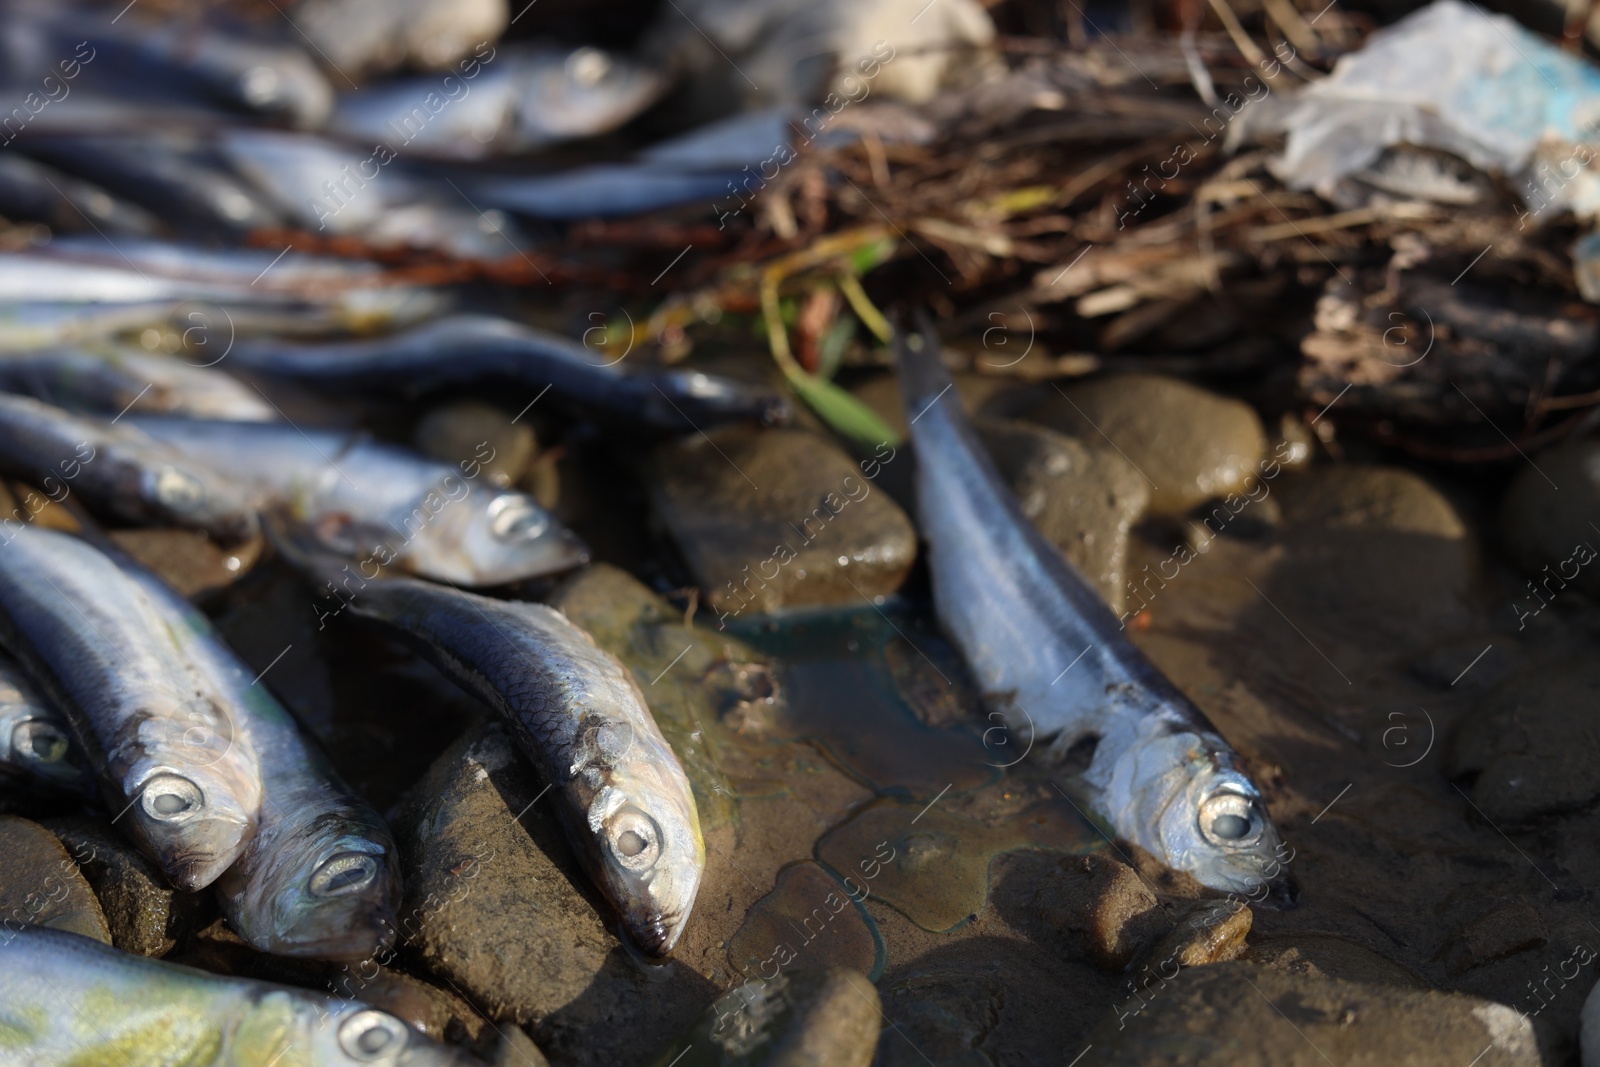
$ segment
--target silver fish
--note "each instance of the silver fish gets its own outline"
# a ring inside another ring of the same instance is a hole
[[[90,778],[80,762],[69,723],[55,705],[37,691],[19,664],[0,653],[0,782],[8,777],[52,791],[84,794],[90,791]]]
[[[475,1061],[412,1030],[399,1018],[361,1003],[254,980],[226,977],[124,952],[77,934],[26,925],[0,931],[0,1067],[151,1067],[180,1064],[191,1067],[467,1067]]]
[[[629,374],[578,342],[510,320],[490,315],[461,314],[444,317],[397,334],[365,340],[312,344],[242,337],[229,354],[235,365],[265,374],[295,379],[321,386],[384,390],[427,390],[451,384],[498,378],[519,381],[536,393],[548,387],[556,397],[622,424],[683,433],[708,425],[737,420],[785,422],[792,412],[784,396],[769,388],[693,371],[651,369]]]
[[[322,125],[331,110],[334,92],[325,77],[305,52],[291,44],[258,41],[196,19],[143,19],[138,9],[109,20],[96,11],[68,4],[8,0],[1,7],[4,29],[0,34],[0,65],[11,80],[38,81],[51,74],[67,89],[59,94],[57,107],[76,94],[101,94],[149,102],[207,100],[227,108],[260,114],[304,126]],[[67,66],[59,62],[70,57],[80,61]]]
[[[72,232],[93,228],[105,233],[146,235],[157,231],[162,226],[155,217],[136,205],[120,200],[101,188],[19,155],[7,153],[0,156],[0,213],[10,220],[33,220],[44,223],[56,232]]]
[[[256,677],[177,593],[141,566],[118,560],[125,572],[166,615],[190,618],[195,631],[187,651],[215,684],[221,701],[234,712],[236,725],[246,734],[260,764],[263,788],[258,829],[234,864],[215,883],[222,910],[230,925],[254,948],[278,955],[351,960],[369,959],[392,938],[401,885],[392,835],[383,819],[342,781],[323,756],[307,743],[293,719]]]
[[[396,446],[374,442],[359,433],[298,428],[284,423],[240,423],[130,415],[125,421],[195,461],[211,464],[248,487],[262,507],[287,509],[292,519],[326,548],[362,562],[363,573],[392,565],[424,576],[463,585],[488,586],[554,573],[580,565],[589,558],[582,542],[527,494],[494,488],[475,480],[494,451],[466,458],[458,465],[436,462]]]
[[[275,421],[281,414],[261,395],[221,370],[124,346],[90,348],[58,348],[0,357],[0,391],[25,395],[66,410],[115,416],[131,411],[242,421]]]
[[[465,259],[493,259],[519,254],[523,239],[510,219],[500,212],[481,212],[448,186],[436,188],[392,166],[396,153],[385,145],[358,149],[304,134],[270,130],[236,129],[221,134],[216,144],[234,168],[262,190],[280,213],[302,229],[355,236],[373,245],[435,249]]]
[[[198,610],[158,600],[102,552],[75,537],[29,525],[9,530],[0,551],[0,642],[25,665],[33,679],[66,714],[90,762],[96,767],[116,820],[179,888],[195,891],[210,884],[236,860],[256,829],[262,794],[261,767],[248,734],[241,729],[226,688],[195,652],[208,639],[209,625]]]
[[[196,133],[159,128],[135,134],[95,132],[91,133],[39,132],[25,142],[29,155],[89,181],[154,213],[173,229],[205,237],[236,237],[252,230],[281,227],[285,219],[255,187],[237,177],[215,153],[208,140]]]
[[[425,657],[504,716],[522,750],[558,795],[557,809],[580,861],[620,913],[633,940],[648,953],[662,957],[674,949],[690,916],[704,868],[705,851],[690,785],[673,751],[663,737],[631,672],[561,613],[545,605],[492,599],[410,579],[378,579],[353,588],[349,605],[354,614],[386,623],[413,641]]]
[[[481,62],[464,63],[461,76],[410,78],[340,96],[328,130],[362,143],[381,142],[408,152],[463,159],[519,152],[614,131],[658,101],[668,82],[656,69],[592,46],[569,50],[544,45],[519,49],[502,45]]]
[[[1104,602],[1028,521],[974,434],[944,369],[931,325],[918,337],[897,342],[902,391],[917,458],[916,495],[938,617],[971,668],[986,699],[1018,737],[1048,742],[1048,758],[1060,759],[1079,740],[1098,738],[1086,777],[1097,813],[1121,836],[1214,889],[1252,893],[1267,887],[1284,899],[1290,893],[1278,834],[1257,787],[1239,767],[1238,756],[1201,712],[1128,641]]]
[[[285,299],[270,305],[211,304],[169,300],[121,303],[75,302],[63,293],[43,301],[7,303],[0,294],[0,354],[27,352],[57,346],[106,342],[135,335],[159,345],[165,340],[193,354],[188,357],[197,366],[217,366],[221,360],[206,352],[225,351],[235,336],[259,331],[292,336],[405,325],[440,312],[444,301],[440,294],[423,289],[399,288],[358,290],[341,294],[337,303],[317,307]],[[27,262],[9,264],[19,275],[27,273]]]
[[[131,522],[179,525],[203,530],[225,542],[248,540],[259,530],[254,506],[229,478],[221,476],[205,464],[147,436],[133,426],[80,417],[27,397],[0,394],[0,467],[37,482],[52,499],[61,500],[75,490],[93,504]]]
[[[370,328],[435,315],[446,305],[445,297],[430,290],[392,284],[377,264],[287,252],[247,249],[213,250],[194,245],[150,239],[119,238],[114,248],[98,236],[57,238],[46,247],[20,252],[0,252],[0,300],[25,310],[31,305],[141,304],[131,322],[164,323],[222,351],[264,311],[305,308],[306,327]],[[75,313],[109,314],[107,309],[79,309]],[[292,320],[276,324],[293,330],[298,324]],[[54,334],[45,334],[44,344],[53,343]]]

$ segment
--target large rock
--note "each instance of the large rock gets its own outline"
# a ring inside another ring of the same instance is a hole
[[[1075,958],[1086,957],[1105,971],[1120,972],[1143,950],[1171,928],[1154,895],[1132,868],[1112,857],[1101,853],[1066,857],[1023,851],[1007,858],[1004,877],[995,891],[996,904],[1012,923]]]
[[[656,510],[682,554],[707,603],[722,616],[769,612],[783,607],[850,602],[895,592],[916,559],[916,532],[903,510],[873,483],[884,464],[908,461],[887,446],[858,464],[824,436],[801,430],[758,431],[738,428],[665,446],[655,456],[652,492]]]
[[[548,804],[535,803],[544,788],[497,723],[475,727],[447,749],[413,789],[394,825],[404,862],[406,898],[399,922],[401,943],[495,1020],[530,1026],[539,1044],[560,1062],[601,1064],[636,1058],[639,1033],[677,1031],[710,1000],[710,987],[698,974],[676,961],[654,966],[636,964],[608,927],[615,918],[578,866]]]
[[[111,945],[111,933],[91,887],[79,872],[78,865],[54,835],[40,824],[15,816],[4,815],[0,817],[0,930],[24,924],[40,925],[76,933]]]
[[[1266,454],[1267,440],[1261,421],[1251,406],[1175,379],[1143,374],[1129,374],[1092,380],[1056,392],[1026,414],[1029,419],[1095,446],[1113,448],[1131,463],[1150,487],[1149,507],[1154,514],[1180,515],[1208,500],[1248,489]]]
[[[100,819],[68,817],[48,820],[43,824],[58,838],[72,856],[97,897],[109,927],[112,944],[126,952],[161,958],[198,929],[211,910],[209,895],[185,893],[173,889],[155,866],[121,837],[110,824]]]
[[[1125,571],[1131,526],[1142,514],[1150,498],[1149,486],[1129,462],[1111,450],[1103,449],[1027,423],[984,420],[977,424],[978,435],[1016,496],[1023,512],[1090,582],[1115,613],[1121,614],[1125,593]]]
[[[1470,792],[1471,800],[1492,824],[1519,823],[1543,815],[1580,808],[1600,794],[1600,745],[1586,719],[1600,701],[1600,666],[1587,657],[1536,674],[1519,676],[1493,692],[1462,722],[1446,750],[1445,771],[1454,778],[1475,777]]]
[[[1600,592],[1600,567],[1595,562],[1600,543],[1600,532],[1594,527],[1600,514],[1600,440],[1591,439],[1546,450],[1518,472],[1504,498],[1500,514],[1501,528],[1507,547],[1539,592],[1529,594],[1529,607],[1536,610],[1539,604],[1554,597],[1568,583],[1591,593]]]
[[[558,588],[549,602],[632,670],[653,715],[690,779],[703,831],[734,820],[735,792],[719,759],[740,764],[740,750],[729,733],[740,728],[759,733],[759,723],[772,721],[780,698],[777,681],[765,658],[746,644],[708,627],[694,625],[678,610],[626,572],[604,563],[582,569]],[[760,768],[745,767],[754,777]]]
[[[418,423],[413,438],[418,450],[431,458],[453,465],[475,462],[481,466],[481,471],[495,486],[509,486],[518,482],[528,470],[537,450],[534,432],[527,422],[516,420],[499,407],[478,401],[462,400],[431,409]]]
[[[1424,479],[1400,468],[1332,463],[1273,483],[1273,495],[1281,501],[1285,525],[1280,538],[1289,551],[1268,592],[1271,602],[1315,636],[1315,628],[1335,629],[1359,641],[1371,641],[1375,633],[1413,646],[1468,627],[1478,559],[1476,544],[1454,506]]]
[[[1166,984],[1152,990],[1135,1014],[1125,1005],[1092,1032],[1083,1064],[1182,1065],[1186,1067],[1371,1067],[1498,1067],[1555,1063],[1548,1032],[1536,1021],[1506,1005],[1465,995],[1295,976],[1238,961],[1184,970]]]
[[[864,974],[842,967],[779,970],[771,979],[759,977],[741,984],[718,998],[694,1026],[678,1038],[654,1063],[655,1067],[867,1067],[872,1063],[882,1025],[877,992]]]

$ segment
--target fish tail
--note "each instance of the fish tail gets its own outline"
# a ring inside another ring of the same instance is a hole
[[[941,400],[951,389],[954,381],[943,362],[940,341],[931,316],[924,309],[916,315],[916,331],[896,330],[894,349],[906,418],[913,423],[934,403]],[[954,397],[953,401],[959,406],[959,399]]]

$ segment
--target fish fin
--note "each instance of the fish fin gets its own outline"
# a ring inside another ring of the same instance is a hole
[[[932,318],[925,310],[917,314],[917,331],[896,330],[894,341],[894,349],[907,421],[914,421],[953,386],[953,379],[943,362],[940,342]]]

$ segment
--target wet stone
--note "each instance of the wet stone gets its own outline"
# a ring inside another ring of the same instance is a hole
[[[888,904],[925,930],[939,934],[968,924],[987,907],[992,860],[999,854],[1023,847],[1072,854],[1090,853],[1103,845],[1100,836],[1063,804],[1044,802],[1022,812],[987,822],[945,812],[940,807],[879,801],[824,836],[817,846],[818,856],[845,879],[846,888],[857,894],[856,885]]]
[[[258,540],[241,545],[222,547],[201,532],[182,529],[128,529],[111,531],[109,535],[114,542],[137,561],[152,570],[187,599],[226,588],[250,570],[260,556],[264,542]]]
[[[1083,442],[1026,423],[985,420],[976,425],[981,440],[1015,494],[1023,512],[1045,538],[1056,546],[1118,614],[1122,610],[1130,529],[1150,500],[1149,486],[1128,461],[1111,450],[1091,447]]]
[[[635,963],[610,930],[611,911],[582,873],[548,804],[535,804],[544,786],[497,723],[485,723],[471,729],[444,752],[408,796],[393,824],[404,861],[405,899],[398,921],[400,944],[494,1020],[529,1027],[538,1043],[560,1062],[607,1064],[624,1055],[638,1033],[681,1026],[677,1019],[703,1005],[704,980],[677,961],[650,967]]]
[[[875,924],[861,905],[869,892],[854,879],[849,887],[816,862],[804,861],[785,868],[778,874],[773,890],[752,906],[741,928],[728,943],[728,958],[734,971],[754,978],[765,977],[786,966],[801,965],[810,968],[840,966],[874,977],[881,973],[885,961],[884,948]]]
[[[655,1067],[865,1067],[872,1063],[882,1025],[877,992],[865,974],[843,967],[800,967],[780,972],[772,979],[758,978],[745,982],[719,997],[700,1020],[652,1062]]]
[[[112,944],[125,951],[151,957],[164,957],[201,927],[211,912],[209,895],[178,892],[168,884],[158,868],[124,840],[108,822],[100,819],[70,817],[46,820],[44,824],[60,840],[95,893],[110,931]]]
[[[1399,468],[1331,463],[1274,483],[1273,493],[1282,505],[1286,525],[1280,537],[1288,552],[1267,594],[1286,614],[1369,642],[1376,633],[1407,643],[1469,627],[1478,558],[1475,542],[1454,506],[1424,479]]]
[[[1468,795],[1485,818],[1495,824],[1516,823],[1585,805],[1600,794],[1600,743],[1579,709],[1592,709],[1600,698],[1600,666],[1587,657],[1510,680],[1483,700],[1456,730],[1445,753],[1445,772],[1455,779],[1472,779]]]
[[[526,422],[513,422],[513,417],[494,405],[476,401],[464,400],[433,408],[418,422],[413,439],[417,449],[426,455],[443,463],[481,465],[481,472],[496,486],[511,486],[521,480],[532,465],[537,448],[534,432]]]
[[[0,815],[0,929],[32,924],[63,930],[111,944],[111,934],[99,904],[73,858],[51,832],[39,824],[19,817]]]
[[[1151,952],[1151,958],[1161,964],[1169,960],[1181,967],[1191,967],[1233,960],[1245,952],[1245,939],[1252,926],[1253,914],[1247,904],[1233,899],[1198,901]]]
[[[737,753],[728,733],[742,727],[753,734],[782,697],[764,657],[730,635],[705,627],[685,624],[684,614],[626,572],[604,563],[580,571],[558,589],[550,602],[632,670],[655,719],[690,779],[703,829],[731,822],[735,811],[735,791],[721,765],[736,762]]]
[[[1101,444],[1119,451],[1150,485],[1149,507],[1153,515],[1179,516],[1207,500],[1243,490],[1266,456],[1266,436],[1259,417],[1249,405],[1176,379],[1144,374],[1126,374],[1081,383],[1049,396],[1026,414],[1030,420],[1099,448]]]
[[[1081,1064],[1183,1065],[1187,1067],[1345,1067],[1390,1067],[1395,1064],[1441,1065],[1534,1065],[1558,1062],[1545,1024],[1500,1003],[1465,995],[1292,975],[1236,961],[1184,970],[1152,994],[1135,1013],[1124,1008],[1089,1034],[1091,1047]]]
[[[801,430],[757,431],[739,428],[662,447],[655,457],[651,489],[656,512],[679,550],[706,603],[721,617],[774,611],[784,607],[852,602],[895,592],[916,560],[916,533],[905,512],[873,481],[898,454],[887,446],[858,464],[823,435]]]
[[[1540,591],[1533,594],[1548,600],[1568,583],[1592,594],[1600,592],[1600,564],[1596,563],[1600,534],[1592,524],[1600,513],[1600,440],[1592,439],[1545,450],[1515,476],[1501,504],[1500,525],[1505,544],[1518,565]]]
[[[1548,931],[1542,918],[1530,904],[1520,899],[1511,899],[1500,903],[1482,915],[1458,928],[1441,951],[1440,956],[1454,974],[1460,974],[1484,964],[1544,945],[1549,941]]]
[[[491,1063],[521,1064],[525,1067],[547,1067],[542,1053],[525,1033],[511,1023],[495,1025],[458,995],[406,973],[370,962],[333,969],[327,984],[334,997],[364,1002],[397,1016],[422,1033],[441,1042],[467,1048]]]
[[[1166,932],[1171,925],[1159,906],[1156,896],[1129,866],[1105,854],[1062,857],[1036,853],[1020,853],[1011,857],[996,893],[997,903],[1013,923],[1058,946],[1058,950],[1075,958],[1085,957],[1105,971],[1119,972],[1125,969],[1138,953]]]

